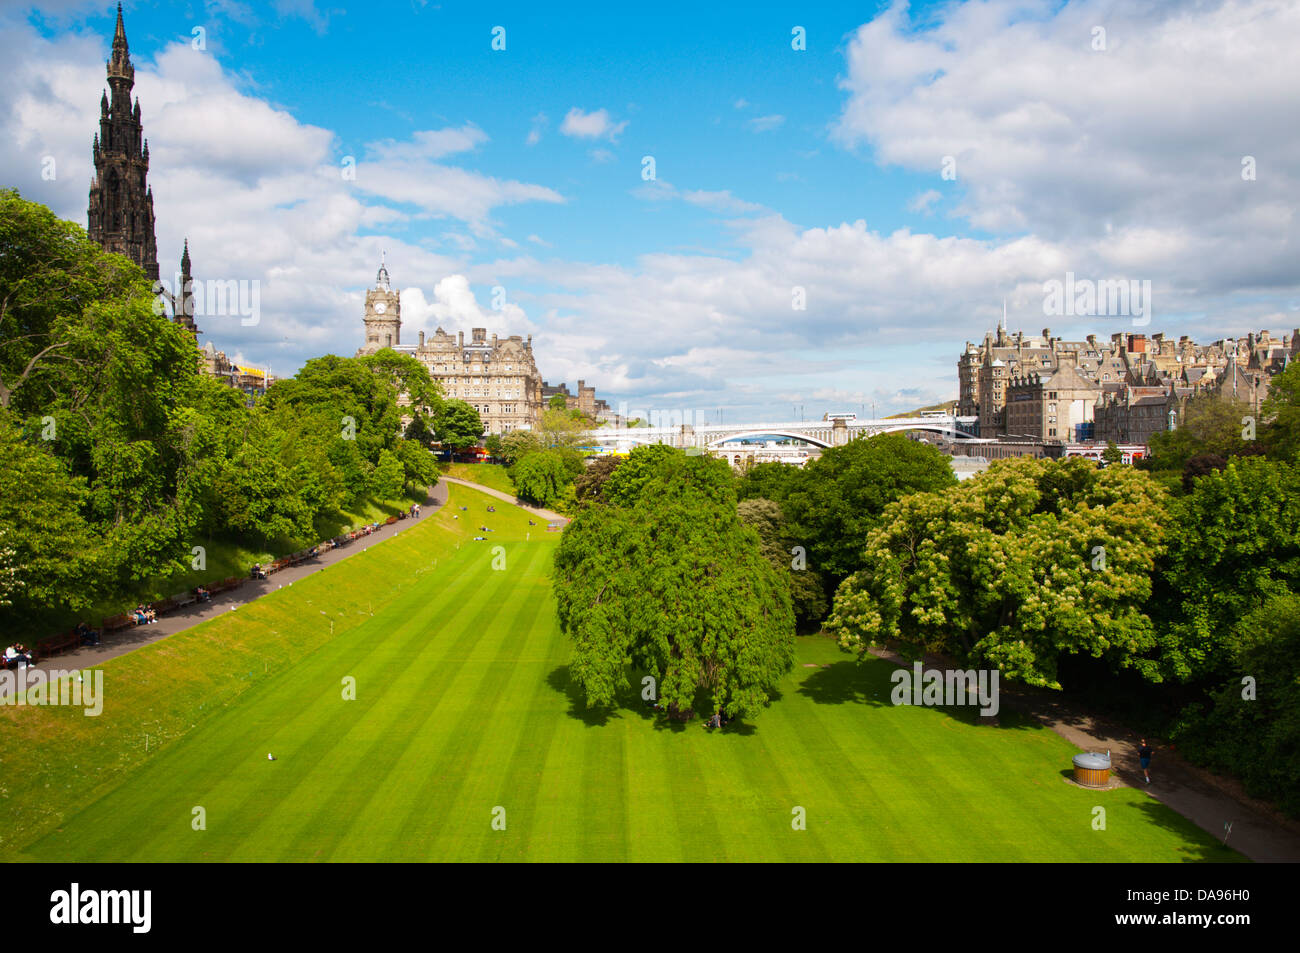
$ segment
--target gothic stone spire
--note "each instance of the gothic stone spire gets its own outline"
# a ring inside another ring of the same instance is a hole
[[[124,255],[140,265],[150,279],[156,281],[159,277],[152,198],[147,185],[148,157],[143,147],[142,127],[138,103],[133,106],[131,96],[134,78],[121,8],[119,3],[111,56],[107,62],[107,78],[112,97],[102,96],[98,148],[93,150],[95,173],[90,190],[88,214],[88,236],[108,251]]]

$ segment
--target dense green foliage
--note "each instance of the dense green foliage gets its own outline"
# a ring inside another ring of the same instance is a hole
[[[575,502],[578,506],[603,500],[604,486],[617,467],[623,462],[623,458],[617,456],[609,455],[598,458],[587,465],[574,481]]]
[[[1147,475],[1116,466],[1102,469],[1080,458],[1061,463],[1025,459],[995,463],[986,474],[944,492],[909,496],[888,507],[881,525],[867,536],[866,565],[840,586],[828,628],[846,646],[858,646],[890,638],[1002,670],[1005,676],[1031,684],[1058,687],[1057,666],[1061,654],[1086,653],[1157,678],[1154,625],[1143,610],[1151,592],[1151,574],[1162,547],[1161,503],[1164,493]]]
[[[839,586],[827,627],[848,648],[889,641],[911,650],[943,653],[964,663],[995,667],[1012,680],[1071,690],[1059,674],[1067,664],[1081,679],[1089,670],[1080,660],[1137,676],[1128,684],[1148,718],[1156,718],[1192,759],[1241,776],[1254,794],[1273,798],[1292,813],[1300,813],[1300,722],[1293,715],[1297,682],[1295,617],[1300,591],[1300,468],[1282,457],[1286,428],[1266,426],[1269,458],[1242,436],[1238,406],[1206,402],[1189,415],[1197,423],[1163,445],[1155,474],[1113,464],[1100,470],[1083,461],[1011,460],[996,463],[985,473],[947,490],[906,496],[886,507],[879,525],[866,534],[863,565]],[[1286,420],[1295,395],[1283,387],[1271,402],[1278,419]],[[1246,677],[1256,682],[1258,695],[1242,696]]]
[[[0,626],[36,638],[69,612],[117,600],[128,603],[143,581],[164,579],[191,571],[193,546],[221,538],[283,544],[283,552],[318,540],[317,521],[366,498],[392,499],[437,475],[431,453],[400,436],[399,388],[415,394],[411,409],[417,418],[435,412],[442,398],[419,362],[388,350],[361,360],[327,356],[310,361],[294,378],[277,382],[254,408],[242,393],[201,373],[194,336],[162,314],[139,267],[90,243],[81,229],[11,191],[0,193],[0,450],[6,462],[0,482],[0,536],[9,550],[10,604],[0,608]]]
[[[1205,703],[1193,703],[1183,714],[1175,733],[1184,752],[1214,768],[1241,777],[1251,795],[1276,799],[1281,807],[1294,816],[1300,816],[1300,674],[1300,596],[1288,593],[1270,598],[1234,624],[1228,641],[1232,658],[1225,668],[1230,672],[1216,684]]]
[[[1264,422],[1261,432],[1261,436],[1271,455],[1278,459],[1294,461],[1300,458],[1300,362],[1292,362],[1284,371],[1272,378],[1268,394],[1261,409]]]
[[[736,509],[741,521],[755,530],[759,537],[763,554],[778,573],[786,577],[798,626],[804,630],[815,630],[827,614],[829,603],[821,574],[807,567],[806,550],[789,535],[789,525],[778,504],[770,500],[755,498],[741,501]]]
[[[540,506],[552,507],[560,503],[574,479],[575,469],[580,472],[583,465],[580,457],[557,449],[547,449],[530,454],[521,459],[510,472],[519,498]]]
[[[1291,593],[1300,593],[1300,473],[1295,466],[1256,457],[1231,461],[1222,469],[1197,479],[1191,494],[1172,502],[1165,519],[1172,529],[1171,547],[1161,566],[1157,604],[1167,622],[1161,640],[1161,661],[1173,676],[1183,680],[1221,676],[1235,651],[1230,643],[1239,622],[1267,602]]]
[[[1143,464],[1142,469],[1183,472],[1191,460],[1199,455],[1211,454],[1224,458],[1257,452],[1256,438],[1244,439],[1243,434],[1250,435],[1248,421],[1253,417],[1249,404],[1225,397],[1206,395],[1189,399],[1178,426],[1174,430],[1157,432],[1150,438],[1150,456]]]
[[[941,490],[957,483],[947,457],[931,446],[899,435],[883,435],[866,439],[856,439],[843,446],[829,449],[791,478],[785,497],[777,498],[792,525],[791,535],[808,548],[809,566],[823,573],[835,584],[863,566],[863,547],[870,531],[878,524],[887,505],[911,493]]]
[[[483,436],[484,426],[480,417],[474,407],[463,401],[454,399],[446,401],[433,423],[433,431],[436,438],[445,448],[459,452],[476,445]]]
[[[738,519],[730,469],[724,461],[661,447],[638,449],[610,476],[604,487],[612,502],[586,505],[566,531],[555,558],[557,609],[561,628],[576,644],[570,673],[592,707],[615,706],[637,670],[654,678],[658,698],[670,712],[723,712],[733,717],[754,713],[770,701],[778,683],[793,665],[794,621],[786,579],[764,558],[757,534]]]

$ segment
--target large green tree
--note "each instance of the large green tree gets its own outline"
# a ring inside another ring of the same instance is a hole
[[[543,413],[540,421],[534,431],[543,447],[548,448],[571,448],[581,444],[589,426],[589,421],[578,410],[548,409]]]
[[[519,461],[512,470],[511,474],[517,494],[522,499],[541,506],[552,507],[559,502],[573,478],[562,454],[558,450],[548,449],[530,454]]]
[[[103,593],[116,561],[104,540],[82,516],[87,492],[84,479],[73,476],[43,442],[25,439],[7,411],[0,410],[0,541],[0,550],[4,550],[4,586],[0,593],[0,627],[10,632],[27,630],[33,616],[40,621],[53,610],[85,608]]]
[[[1205,701],[1192,704],[1183,711],[1172,733],[1182,752],[1197,762],[1241,778],[1251,795],[1272,799],[1293,816],[1300,817],[1300,594],[1279,591],[1232,624],[1227,642],[1228,654],[1221,674]]]
[[[910,493],[939,491],[956,484],[948,457],[927,444],[898,435],[885,435],[856,439],[843,446],[829,449],[791,478],[792,483],[781,503],[791,522],[796,540],[807,548],[810,566],[836,582],[862,567],[868,533],[877,526],[887,505]]]
[[[1169,547],[1159,572],[1156,605],[1163,620],[1160,658],[1171,676],[1184,681],[1220,676],[1233,652],[1228,642],[1239,619],[1251,614],[1269,600],[1300,589],[1300,469],[1283,462],[1254,457],[1230,460],[1222,469],[1197,478],[1191,493],[1172,503],[1169,521]]]
[[[443,446],[454,451],[462,451],[477,444],[483,434],[484,426],[480,417],[475,408],[462,400],[453,399],[445,402],[434,423],[434,433]]]
[[[887,507],[880,525],[868,535],[863,567],[840,585],[827,627],[845,647],[860,648],[889,639],[1001,670],[1005,676],[1030,684],[1058,688],[1057,666],[1063,655],[1085,653],[1117,667],[1131,667],[1150,680],[1161,678],[1155,627],[1144,611],[1151,594],[1151,573],[1164,545],[1164,491],[1146,474],[1127,468],[1096,469],[1090,462],[1021,459],[994,463],[987,472],[945,491],[910,495]]]
[[[602,501],[605,484],[622,462],[622,458],[611,454],[599,457],[589,465],[574,480],[575,499],[578,505],[582,505]]]
[[[1149,445],[1150,454],[1143,467],[1152,470],[1182,471],[1190,459],[1198,454],[1211,453],[1226,458],[1240,453],[1248,442],[1243,439],[1244,419],[1255,416],[1247,403],[1233,399],[1229,396],[1208,394],[1190,398],[1184,408],[1181,420],[1173,431],[1162,431],[1152,435]]]
[[[555,556],[557,609],[562,629],[576,643],[571,673],[591,706],[612,706],[629,686],[632,671],[647,672],[655,681],[658,697],[671,713],[692,710],[720,711],[732,716],[751,714],[770,702],[782,676],[794,666],[794,619],[785,581],[763,556],[757,534],[740,522],[725,462],[673,452],[655,454],[659,465],[618,505],[598,503],[584,508],[566,531]],[[617,468],[611,484],[629,464]]]

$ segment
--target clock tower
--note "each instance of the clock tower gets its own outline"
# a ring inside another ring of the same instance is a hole
[[[399,292],[390,287],[389,276],[381,257],[381,266],[377,274],[375,288],[367,290],[364,315],[365,341],[358,353],[370,354],[387,347],[395,347],[400,344],[400,303]]]

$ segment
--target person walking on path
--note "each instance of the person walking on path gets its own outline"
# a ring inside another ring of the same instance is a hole
[[[1148,744],[1145,738],[1143,738],[1138,749],[1139,760],[1143,771],[1146,783],[1150,785],[1151,781],[1149,771],[1153,750]]]

